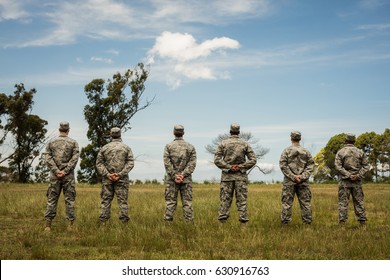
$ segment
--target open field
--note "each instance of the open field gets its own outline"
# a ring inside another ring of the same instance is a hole
[[[163,220],[164,206],[164,185],[136,185],[130,187],[129,203],[131,222],[124,226],[119,222],[117,204],[114,200],[111,219],[105,227],[98,227],[97,222],[100,203],[100,186],[77,185],[76,209],[77,219],[74,229],[68,230],[65,215],[63,196],[61,195],[57,216],[53,222],[53,230],[49,233],[43,231],[47,184],[22,185],[1,183],[0,188],[0,259],[109,259],[113,260],[122,259],[169,259],[244,259],[268,259],[272,260],[289,259],[303,260],[314,259],[328,260],[357,259],[369,260],[390,259],[390,184],[368,184],[364,186],[367,215],[369,220],[366,230],[361,229],[355,219],[352,206],[350,203],[349,221],[345,230],[339,228],[337,218],[337,185],[312,185],[313,201],[313,225],[308,228],[301,224],[298,202],[294,202],[293,221],[288,227],[282,228],[280,224],[280,205],[281,185],[249,185],[249,209],[250,221],[246,229],[239,226],[236,205],[232,205],[231,217],[228,223],[221,226],[217,221],[219,198],[219,184],[194,184],[194,198],[195,224],[190,224],[183,222],[180,202],[173,225],[165,224]]]

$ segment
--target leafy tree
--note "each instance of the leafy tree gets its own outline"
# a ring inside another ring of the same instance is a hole
[[[124,74],[118,73],[114,74],[111,80],[95,79],[85,86],[84,90],[90,104],[84,107],[84,116],[89,126],[87,136],[91,143],[85,147],[81,149],[81,154],[80,169],[78,172],[78,180],[81,182],[98,183],[99,179],[95,167],[96,158],[100,148],[109,142],[109,135],[111,127],[118,127],[122,129],[122,133],[130,129],[130,120],[136,113],[150,106],[154,99],[146,101],[142,103],[142,97],[145,90],[145,83],[150,73],[141,62],[135,69],[128,69]]]
[[[2,120],[7,114],[8,112],[8,97],[6,94],[2,93],[0,93],[0,132],[1,130],[0,139],[0,145],[3,143],[7,135],[7,131],[4,128]],[[1,156],[0,158],[1,160]]]
[[[382,180],[387,181],[389,180],[390,176],[390,129],[386,128],[383,134],[379,136],[379,153],[378,162],[379,160],[378,167],[378,172],[380,172]]]
[[[264,158],[265,155],[269,152],[269,148],[265,148],[258,144],[259,140],[255,138],[251,132],[240,132],[239,137],[246,141],[250,144],[254,151],[256,155],[258,161]],[[206,151],[211,154],[214,155],[217,148],[222,141],[229,138],[230,137],[230,133],[224,133],[226,134],[221,134],[217,136],[217,137],[213,139],[211,144],[205,146]],[[272,172],[273,168],[265,168],[257,164],[248,172],[250,172],[255,168],[256,168],[261,172],[264,174],[268,174]]]
[[[23,83],[15,85],[14,95],[7,96],[7,110],[8,120],[3,129],[12,135],[14,144],[13,145],[14,150],[7,158],[9,161],[9,166],[12,171],[17,174],[19,182],[26,183],[30,180],[31,170],[32,165],[36,157],[39,156],[41,150],[45,142],[45,135],[47,130],[43,127],[47,125],[47,121],[40,118],[39,116],[31,114],[33,103],[33,97],[36,92],[34,88],[27,91],[25,88]]]
[[[381,140],[381,136],[373,132],[366,132],[357,137],[355,145],[359,148],[363,150],[367,156],[371,169],[367,173],[365,178],[372,182],[372,178],[375,178],[375,181],[378,181],[378,169],[380,152]]]
[[[45,159],[41,153],[41,157],[39,158],[39,162],[37,166],[35,167],[34,172],[35,180],[33,180],[37,183],[45,183],[49,181],[50,171],[50,170],[47,166]]]
[[[325,166],[329,169],[328,172],[327,170],[329,179],[333,180],[337,178],[337,172],[335,168],[335,157],[339,149],[340,149],[344,146],[345,142],[345,136],[347,136],[343,133],[331,137],[324,149],[323,158],[324,162],[324,166]]]
[[[313,159],[315,163],[315,169],[314,167],[313,177],[314,181],[319,183],[321,182],[325,182],[333,179],[330,174],[330,169],[325,163],[325,148],[322,148]]]

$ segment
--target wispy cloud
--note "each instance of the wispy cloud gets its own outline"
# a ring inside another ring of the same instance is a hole
[[[109,58],[98,57],[92,56],[90,60],[96,62],[101,62],[109,64],[112,64],[113,62],[113,60]]]
[[[383,24],[375,24],[361,25],[356,28],[358,30],[378,31],[390,30],[390,23],[385,23]]]
[[[4,20],[25,20],[29,15],[29,13],[23,8],[22,3],[19,2],[14,0],[0,0],[0,22]]]
[[[165,30],[185,28],[189,30],[194,29],[193,23],[197,23],[218,25],[248,17],[264,17],[270,10],[269,0],[257,0],[225,1],[211,0],[207,2],[196,0],[180,0],[176,1],[150,0],[130,4],[123,1],[111,0],[94,0],[54,1],[49,5],[43,7],[39,1],[31,2],[29,7],[35,5],[39,5],[39,14],[32,7],[29,12],[23,1],[13,0],[1,0],[0,4],[2,7],[0,20],[21,18],[31,14],[34,19],[33,24],[40,24],[44,22],[46,26],[50,26],[45,30],[41,30],[41,35],[34,34],[35,38],[26,39],[22,42],[9,43],[8,46],[14,46],[23,47],[73,44],[80,38],[129,40],[133,38],[149,38]]]

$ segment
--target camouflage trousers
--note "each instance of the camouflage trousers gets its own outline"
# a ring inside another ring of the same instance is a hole
[[[102,223],[110,219],[111,208],[112,202],[115,194],[116,196],[119,209],[119,218],[122,222],[126,222],[129,220],[128,211],[128,195],[129,185],[127,181],[120,180],[115,182],[112,182],[108,180],[104,180],[102,185],[101,194],[100,192],[101,198],[101,209],[99,219]]]
[[[177,184],[173,182],[167,182],[165,190],[165,198],[166,204],[164,220],[169,221],[173,221],[175,211],[177,207],[178,199],[178,195],[180,192],[181,202],[182,202],[183,216],[186,221],[192,221],[194,218],[194,213],[192,204],[192,200],[193,196],[192,187],[191,183],[185,183]]]
[[[56,179],[52,178],[49,185],[46,196],[47,196],[47,201],[45,215],[45,219],[49,221],[53,220],[56,215],[58,202],[62,190],[64,195],[66,211],[66,219],[70,221],[75,221],[75,200],[76,194],[75,185],[75,181],[73,176],[67,176],[62,179]]]
[[[288,183],[284,182],[282,188],[282,195],[281,199],[282,203],[281,219],[282,223],[286,224],[292,221],[292,208],[295,195],[297,196],[299,202],[301,213],[301,218],[304,224],[309,224],[312,222],[312,218],[311,199],[312,197],[309,185],[307,182],[305,182],[298,184],[288,182]]]
[[[220,188],[220,204],[218,216],[218,220],[223,221],[228,219],[230,215],[230,209],[232,202],[234,193],[236,197],[236,204],[238,212],[239,217],[239,221],[244,223],[249,221],[247,210],[247,206],[248,188],[246,181],[235,180],[237,181],[222,181]]]
[[[348,218],[348,209],[349,199],[352,194],[352,198],[354,207],[354,211],[358,221],[365,221],[367,220],[366,216],[365,209],[363,202],[364,198],[364,195],[361,181],[353,182],[349,180],[340,180],[338,188],[338,211],[339,221],[346,221]]]

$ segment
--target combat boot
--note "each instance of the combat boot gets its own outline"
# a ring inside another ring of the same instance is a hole
[[[50,230],[51,232],[51,224],[52,224],[51,220],[46,220],[45,229],[44,230],[49,232]]]
[[[362,230],[366,230],[366,227],[367,225],[365,220],[358,221],[360,222],[360,227]]]

